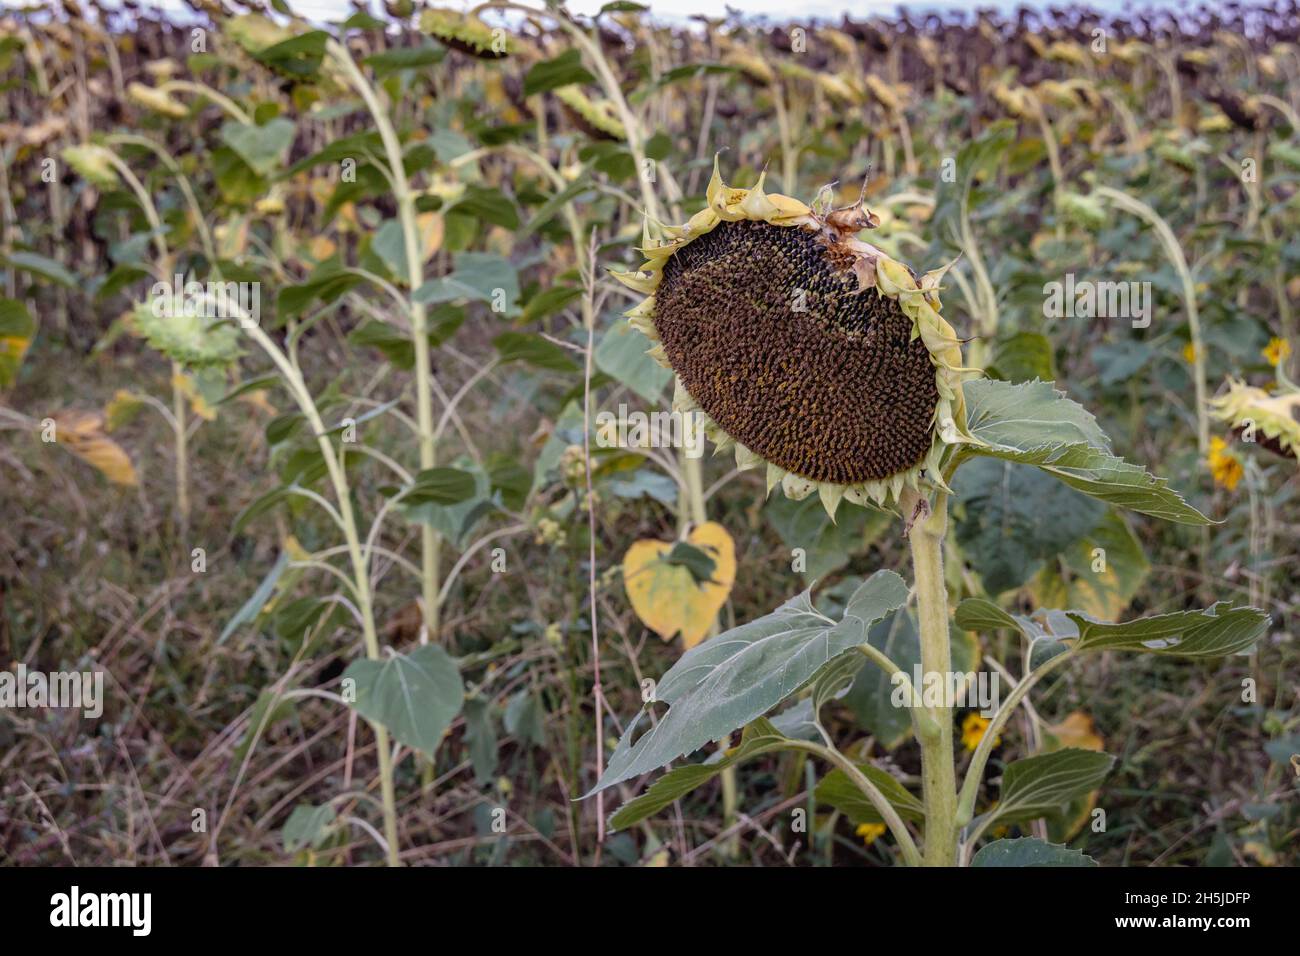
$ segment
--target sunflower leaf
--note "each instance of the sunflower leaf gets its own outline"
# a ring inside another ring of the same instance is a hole
[[[1031,617],[1008,614],[989,601],[972,597],[961,602],[955,611],[955,623],[964,630],[986,632],[1003,628],[1015,628],[1035,644],[1067,646],[1073,651],[1120,650],[1179,657],[1218,658],[1241,652],[1249,648],[1263,635],[1270,623],[1269,616],[1252,607],[1236,607],[1220,602],[1201,610],[1180,611],[1118,623],[1103,621],[1079,611],[1040,610]]]
[[[843,770],[836,768],[821,779],[814,792],[817,804],[826,804],[845,814],[854,825],[883,823],[883,818],[875,807]],[[859,764],[858,768],[878,789],[904,820],[919,823],[924,821],[925,814],[922,802],[887,771],[869,764]]]
[[[645,711],[630,723],[600,780],[587,796],[644,773],[648,773],[715,740],[725,739],[734,729],[746,725],[803,688],[828,662],[864,643],[870,626],[905,603],[909,591],[901,576],[884,569],[867,580],[850,599],[841,621],[836,622],[815,611],[807,591],[784,604],[771,614],[703,642],[686,652],[654,688],[652,702],[668,703],[669,709],[655,726],[634,741],[633,735]]]
[[[977,380],[964,386],[969,432],[982,443],[965,446],[964,457],[987,456],[1037,467],[1078,491],[1120,507],[1179,523],[1201,525],[1212,523],[1162,480],[1148,473],[1144,468],[1112,455],[1108,439],[1091,414],[1048,383],[1038,381],[1016,385],[990,380]]]
[[[356,660],[344,671],[344,679],[355,680],[355,710],[365,718],[386,727],[397,741],[426,754],[434,754],[453,719],[461,712],[464,701],[464,688],[456,662],[440,645],[430,644],[420,646],[409,654],[394,654],[385,660]]]
[[[770,721],[760,718],[745,727],[740,744],[726,752],[722,759],[675,768],[658,779],[642,794],[622,806],[610,819],[611,829],[624,829],[652,815],[676,800],[707,782],[727,768],[758,755],[784,748],[790,742]]]
[[[1088,867],[1097,865],[1094,860],[1081,852],[1062,845],[1051,844],[1036,838],[998,840],[983,847],[975,855],[971,862],[971,867]]]
[[[1003,824],[1020,823],[1057,813],[1074,798],[1097,789],[1108,773],[1116,758],[1105,753],[1077,748],[1068,748],[1039,754],[1011,763],[1003,773],[1000,800],[991,813],[991,819]]]

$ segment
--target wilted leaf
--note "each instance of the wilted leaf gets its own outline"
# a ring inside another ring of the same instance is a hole
[[[54,433],[57,443],[96,468],[113,483],[128,486],[139,484],[135,470],[125,451],[104,433],[104,416],[98,412],[63,410],[52,416],[55,426]]]
[[[120,388],[104,409],[105,422],[105,431],[110,432],[126,425],[136,418],[145,405],[144,399],[136,393]]]
[[[651,539],[635,542],[625,555],[622,568],[625,586],[634,611],[645,625],[668,641],[681,632],[684,646],[689,649],[703,639],[729,595],[735,576],[734,543],[725,528],[712,521],[694,528],[687,541],[713,560],[708,583],[697,583],[697,575],[681,561],[675,563],[668,560],[674,549],[674,544]]]
[[[0,297],[0,389],[9,387],[15,381],[19,367],[31,343],[36,328],[35,323],[25,305],[18,300]]]

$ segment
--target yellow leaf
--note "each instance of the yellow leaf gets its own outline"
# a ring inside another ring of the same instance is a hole
[[[318,235],[311,239],[308,245],[309,255],[317,262],[323,261],[334,255],[337,250],[337,247],[333,240],[325,236]]]
[[[707,522],[694,529],[686,541],[709,555],[716,562],[710,581],[697,584],[687,567],[667,563],[663,560],[674,544],[649,538],[634,542],[623,560],[624,583],[633,609],[641,621],[666,641],[681,633],[685,648],[689,649],[703,639],[726,600],[734,583],[736,567],[734,543],[725,528],[714,522]]]
[[[183,372],[177,372],[173,377],[173,383],[188,401],[194,413],[206,421],[214,421],[217,416],[217,412],[199,391],[193,377]]]
[[[421,214],[417,218],[417,225],[421,238],[422,246],[425,250],[425,261],[429,260],[441,247],[444,236],[444,224],[443,217],[438,213],[430,212]]]
[[[1104,749],[1104,739],[1097,733],[1092,717],[1081,711],[1073,711],[1060,724],[1046,726],[1047,732],[1056,738],[1060,748],[1079,748],[1099,752]]]
[[[250,392],[243,393],[239,396],[238,400],[272,417],[279,411],[269,401],[267,397],[267,391],[263,389],[258,389]]]
[[[111,482],[132,487],[138,483],[135,470],[129,458],[120,446],[105,435],[103,430],[104,418],[101,413],[70,410],[63,410],[52,416],[55,426],[55,438],[57,442],[104,474]]]
[[[30,338],[14,336],[0,337],[0,387],[6,387],[12,383],[16,377],[17,370],[30,344]]]

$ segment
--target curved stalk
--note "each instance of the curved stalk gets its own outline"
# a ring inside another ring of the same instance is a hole
[[[1180,276],[1194,353],[1193,362],[1197,424],[1198,451],[1201,458],[1205,458],[1209,445],[1205,353],[1194,282],[1181,247],[1170,226],[1152,207],[1122,191],[1107,187],[1096,187],[1093,191],[1096,196],[1110,201],[1121,208],[1141,218],[1154,228],[1170,261]]]
[[[910,832],[896,810],[873,783],[858,768],[852,761],[833,748],[811,741],[788,740],[783,743],[785,748],[803,751],[820,757],[843,771],[878,812],[898,843],[906,865],[917,866],[922,865],[922,859]]]
[[[957,826],[963,827],[970,823],[974,814],[974,807],[983,773],[996,739],[1019,703],[1033,686],[1046,675],[1072,657],[1072,653],[1067,651],[1050,659],[1024,677],[1003,701],[985,731],[973,755],[964,777],[957,808]]]
[[[432,373],[427,331],[427,314],[424,305],[415,300],[414,295],[423,282],[423,247],[417,230],[415,200],[405,173],[401,145],[387,111],[347,50],[335,40],[328,40],[326,49],[364,101],[376,125],[392,175],[392,183],[403,234],[408,282],[411,296],[408,307],[415,364],[414,368],[419,439],[419,460],[421,470],[432,468],[436,463],[431,389],[430,380]],[[440,535],[428,523],[421,523],[422,608],[425,627],[429,641],[437,641],[440,621],[439,590]]]
[[[299,369],[267,334],[254,322],[240,322],[241,326],[274,363],[284,380],[287,388],[315,434],[337,502],[336,510],[344,535],[352,569],[353,588],[362,625],[363,638],[367,659],[380,659],[380,647],[374,617],[373,602],[366,559],[363,550],[346,473],[333,445],[315,402]],[[400,866],[396,805],[391,745],[386,727],[376,722],[370,722],[376,740],[388,865]]]

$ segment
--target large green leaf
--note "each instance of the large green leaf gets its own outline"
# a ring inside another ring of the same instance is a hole
[[[955,526],[956,538],[990,594],[998,594],[1026,583],[1046,561],[1076,544],[1097,525],[1107,509],[1101,502],[1073,490],[1046,474],[992,458],[969,462],[956,476],[952,486],[963,509]]]
[[[416,46],[395,48],[366,57],[364,63],[375,71],[376,77],[381,79],[396,71],[420,69],[438,64],[446,57],[446,49],[432,44],[424,44]]]
[[[793,566],[793,549],[798,548],[803,550],[802,576],[810,584],[845,566],[852,554],[862,552],[896,520],[892,514],[872,508],[841,508],[833,522],[827,514],[819,496],[810,496],[798,502],[781,494],[772,494],[764,507],[764,514],[791,553],[789,566]]]
[[[1137,593],[1150,568],[1140,542],[1120,513],[1112,509],[1088,535],[1047,563],[1033,583],[1032,591],[1039,605],[1072,607],[1098,619],[1111,621],[1119,618]]]
[[[1066,612],[1066,616],[1077,626],[1076,650],[1125,650],[1179,657],[1216,658],[1238,653],[1250,648],[1266,631],[1270,621],[1268,615],[1252,607],[1235,607],[1219,601],[1207,609],[1175,612],[1119,623],[1099,621],[1078,612]],[[1059,630],[1056,636],[1068,640],[1072,636]]]
[[[500,334],[493,341],[501,362],[521,361],[539,368],[553,371],[568,372],[576,371],[578,366],[567,350],[538,334],[511,331]]]
[[[1035,838],[998,840],[983,847],[975,855],[971,862],[972,867],[1088,867],[1097,865],[1094,860],[1077,850],[1064,846],[1052,844]]]
[[[1077,748],[1067,748],[1030,757],[1011,763],[1003,772],[1000,801],[990,813],[990,819],[1007,824],[1023,822],[1059,812],[1069,801],[1097,789],[1111,768],[1115,758],[1108,754]]]
[[[507,315],[514,312],[519,295],[518,273],[509,260],[496,254],[475,252],[461,252],[454,257],[454,271],[448,276],[426,281],[413,294],[413,298],[420,303],[433,304],[460,300],[493,302],[501,301]]]
[[[1035,382],[1015,385],[991,380],[977,380],[964,386],[969,431],[984,444],[963,446],[963,458],[982,455],[1036,466],[1079,491],[1124,508],[1176,522],[1201,525],[1212,523],[1162,480],[1112,454],[1106,437],[1091,414],[1056,390],[1051,383]]]
[[[252,169],[260,175],[266,176],[282,167],[284,158],[295,137],[296,129],[292,121],[282,117],[278,117],[261,126],[229,120],[221,127],[221,139]]]
[[[710,780],[728,768],[757,755],[781,749],[789,743],[789,738],[782,735],[770,721],[760,717],[745,728],[739,745],[727,751],[722,759],[673,769],[656,780],[643,794],[623,805],[610,819],[612,829],[623,829],[649,816]]]
[[[633,735],[645,712],[630,722],[602,777],[588,795],[656,769],[715,740],[721,740],[737,728],[746,725],[800,690],[830,661],[866,642],[868,627],[905,603],[909,591],[901,576],[882,569],[865,582],[852,597],[839,623],[815,611],[807,591],[786,603],[771,614],[699,644],[684,654],[655,687],[653,701],[670,704],[666,714],[634,743]]]
[[[447,467],[438,467],[423,470],[416,474],[411,484],[398,489],[389,489],[393,493],[404,492],[402,500],[407,506],[430,504],[446,506],[464,502],[475,495],[477,488],[477,475],[457,468]]]
[[[524,95],[529,96],[571,84],[595,83],[595,78],[582,64],[580,52],[575,48],[565,51],[553,59],[537,62],[528,71],[524,79]]]
[[[456,547],[463,547],[473,529],[481,518],[493,508],[493,495],[490,476],[483,468],[463,455],[452,463],[457,469],[472,476],[475,488],[469,498],[450,504],[442,504],[435,501],[425,501],[409,505],[405,500],[399,506],[402,514],[409,521],[430,525]]]
[[[33,252],[19,251],[0,257],[0,262],[11,268],[23,270],[52,281],[67,288],[77,288],[81,280],[64,266],[55,260]]]
[[[344,672],[344,679],[355,680],[355,708],[365,718],[386,727],[400,743],[428,754],[435,752],[445,732],[461,709],[464,698],[464,687],[455,661],[441,646],[430,644],[419,647],[409,654],[394,654],[384,661],[356,660]]]
[[[973,598],[960,602],[955,615],[957,625],[966,630],[983,632],[1004,628],[1019,629],[1030,641],[1067,646],[1076,651],[1123,650],[1179,657],[1213,658],[1226,656],[1246,650],[1264,634],[1270,622],[1268,615],[1252,607],[1236,607],[1220,602],[1206,609],[1173,612],[1119,623],[1101,621],[1078,611],[1039,611],[1029,617],[1009,614],[987,600]]]
[[[837,768],[822,778],[815,790],[815,798],[818,804],[824,803],[843,813],[856,825],[867,823],[877,824],[885,822],[874,805],[853,782],[845,772]],[[918,823],[923,821],[925,816],[923,803],[888,772],[869,764],[859,764],[858,768],[880,791],[885,798],[898,812],[902,819]]]
[[[628,387],[648,402],[655,402],[661,398],[664,389],[672,378],[672,373],[646,354],[647,339],[622,321],[618,321],[605,330],[595,350],[593,357],[597,368]]]

